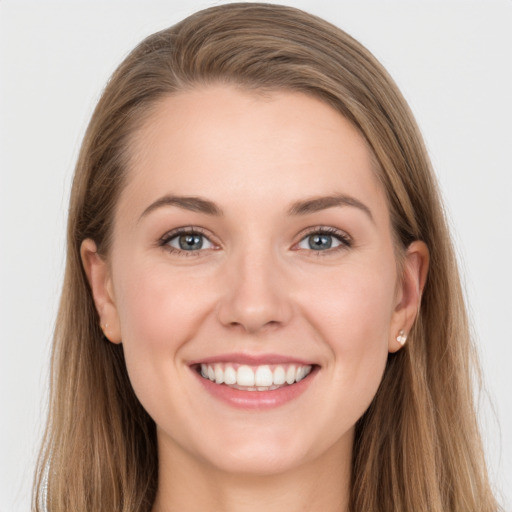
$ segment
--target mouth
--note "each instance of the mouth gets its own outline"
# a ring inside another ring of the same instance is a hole
[[[245,410],[263,411],[283,406],[287,403],[297,400],[301,396],[307,394],[307,390],[312,387],[316,377],[320,372],[321,366],[310,361],[298,359],[294,357],[275,354],[259,354],[231,353],[188,362],[190,369],[207,395],[232,407]]]
[[[217,385],[222,386],[241,391],[256,392],[265,392],[278,390],[282,388],[293,386],[310,376],[315,369],[317,365],[289,363],[283,364],[274,364],[252,365],[227,362],[217,362],[215,363],[203,363],[194,365],[195,371],[199,374],[201,378],[209,381]]]

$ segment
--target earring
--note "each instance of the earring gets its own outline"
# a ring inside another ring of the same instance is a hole
[[[407,335],[406,335],[404,330],[402,328],[398,334],[397,338],[396,339],[402,346],[404,345],[407,339]]]

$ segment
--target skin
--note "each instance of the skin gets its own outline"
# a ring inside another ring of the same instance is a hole
[[[112,343],[123,343],[129,375],[136,394],[157,425],[159,453],[159,485],[154,512],[212,509],[223,511],[279,510],[338,511],[347,509],[354,426],[375,396],[389,353],[402,348],[396,339],[400,330],[409,331],[417,311],[428,265],[428,250],[422,242],[414,242],[404,254],[403,275],[399,277],[386,197],[375,175],[371,153],[357,130],[333,109],[318,100],[300,93],[276,92],[264,95],[218,84],[181,93],[163,99],[153,115],[135,135],[132,145],[132,165],[115,214],[113,243],[107,258],[99,257],[92,239],[82,243],[82,257],[105,333]],[[235,408],[209,395],[189,366],[191,361],[232,352],[248,354],[277,354],[312,361],[319,369],[304,394],[274,409],[245,411]],[[169,244],[179,248],[177,237],[162,246],[162,237],[177,228],[199,226],[205,236],[202,250],[170,252]],[[215,203],[222,215],[193,211],[175,204],[153,204],[165,195],[199,197]],[[340,204],[297,215],[288,211],[295,202],[335,195],[351,198],[351,204]],[[331,249],[310,248],[308,234],[319,227],[337,230],[350,244],[333,236]]]

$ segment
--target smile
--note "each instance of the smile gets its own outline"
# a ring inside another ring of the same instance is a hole
[[[265,365],[250,366],[245,364],[225,363],[206,364],[202,363],[198,368],[202,377],[211,381],[219,385],[224,385],[234,389],[246,391],[257,391],[261,392],[279,389],[285,386],[289,386],[299,382],[309,375],[313,369],[312,365],[289,364]]]
[[[189,366],[201,387],[210,396],[232,407],[244,410],[263,411],[283,406],[287,403],[298,399],[307,392],[316,380],[321,368],[318,364],[305,360],[301,361],[284,355],[270,354],[251,355],[240,353],[218,355],[202,360],[190,361]]]

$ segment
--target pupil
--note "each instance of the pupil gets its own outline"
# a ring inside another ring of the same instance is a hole
[[[190,251],[196,249],[201,249],[202,245],[203,245],[202,240],[202,236],[194,234],[188,234],[186,235],[181,235],[179,238],[179,244],[181,249]]]
[[[323,250],[331,248],[332,244],[332,238],[330,235],[316,234],[309,237],[309,245],[311,249],[317,249]]]

